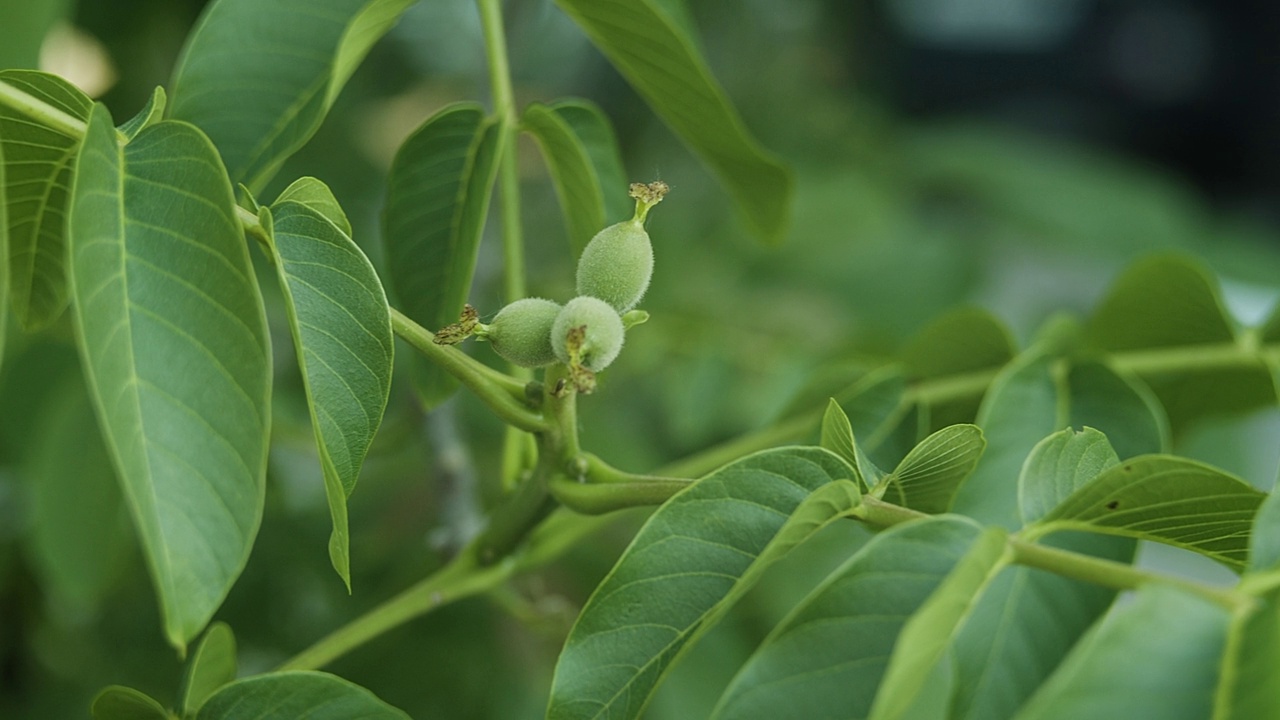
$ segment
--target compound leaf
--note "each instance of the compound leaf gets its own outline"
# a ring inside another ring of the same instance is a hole
[[[349,538],[346,503],[355,486],[364,457],[380,425],[390,389],[394,343],[386,297],[372,265],[344,229],[330,220],[329,216],[345,218],[332,195],[314,186],[319,181],[307,180],[309,187],[286,192],[271,208],[271,247],[285,300],[298,361],[303,376],[333,524],[329,546],[330,560],[350,590]]]
[[[294,720],[305,717],[309,720],[410,720],[408,715],[382,701],[366,689],[330,674],[307,671],[286,671],[255,676],[227,684],[210,696],[196,715],[196,720]]]
[[[502,131],[498,121],[486,118],[482,108],[470,102],[448,106],[431,117],[406,141],[397,154],[390,173],[387,203],[383,220],[391,287],[403,312],[419,324],[434,331],[457,320],[467,298],[475,268],[479,244],[497,170]],[[424,404],[430,406],[445,400],[457,384],[437,367],[419,363],[416,384]]]
[[[41,124],[5,104],[0,104],[0,146],[5,164],[3,194],[7,209],[10,296],[13,310],[21,326],[30,332],[40,329],[55,321],[68,304],[66,271],[66,220],[79,137],[65,130]],[[73,121],[87,120],[93,102],[78,89],[59,77],[45,73],[23,70],[2,70],[0,81],[64,114]]]
[[[271,359],[263,306],[234,209],[231,187],[214,147],[199,130],[185,123],[167,121],[152,125],[121,149],[108,112],[100,104],[94,108],[80,152],[72,199],[70,230],[70,279],[76,307],[76,334],[96,411],[157,588],[167,640],[180,649],[208,622],[246,562],[261,517],[269,430]]]
[[[400,15],[413,0],[276,0],[267,4],[256,0],[218,0],[210,4],[189,39],[175,72],[170,117],[195,123],[207,133],[217,147],[233,181],[241,182],[257,193],[291,155],[304,145],[319,127],[346,81],[373,44],[393,26]]]
[[[751,135],[708,68],[686,26],[675,19],[662,2],[655,0],[557,0],[556,4],[578,23],[602,52],[677,135],[717,174],[757,233],[771,242],[779,242],[786,233],[793,180],[788,170],[765,151]]]
[[[678,657],[756,581],[765,568],[826,525],[847,514],[859,505],[860,495],[846,462],[821,448],[784,448],[753,454],[712,473],[671,498],[655,512],[584,607],[558,660],[547,716],[549,720],[640,717],[657,684]]]

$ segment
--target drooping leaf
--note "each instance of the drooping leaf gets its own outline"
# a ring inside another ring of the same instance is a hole
[[[813,591],[774,629],[726,689],[713,715],[716,720],[763,720],[784,717],[867,717],[902,627],[933,594],[982,533],[977,524],[957,516],[943,516],[895,526],[876,536]]]
[[[564,217],[574,257],[578,256],[591,238],[605,226],[604,201],[601,184],[585,144],[577,135],[571,125],[553,108],[535,102],[524,111],[520,127],[532,135],[540,147],[550,173]]]
[[[383,220],[391,287],[401,310],[418,323],[433,331],[456,321],[466,301],[475,267],[479,243],[497,169],[502,134],[498,122],[486,118],[478,104],[462,103],[446,107],[431,117],[406,141],[397,154],[390,173],[387,203]],[[437,367],[421,365],[416,384],[423,402],[429,406],[445,400],[457,384]]]
[[[1157,586],[1139,590],[1135,601],[1116,612],[1108,621],[1099,623],[1082,640],[1018,715],[1016,720],[1070,720],[1110,717],[1132,720],[1205,720],[1212,711],[1218,664],[1226,637],[1229,615],[1223,608],[1189,595]]]
[[[208,622],[246,562],[261,516],[269,429],[271,364],[263,305],[236,217],[230,185],[213,145],[193,126],[173,121],[154,124],[121,149],[108,112],[100,104],[93,111],[80,152],[72,200],[70,230],[70,278],[76,306],[76,335],[99,420],[157,588],[167,639],[180,649]]]
[[[755,232],[771,242],[779,242],[786,233],[793,180],[787,168],[765,152],[748,131],[709,69],[686,29],[656,0],[557,0],[556,4],[578,23],[603,53],[656,112],[715,173],[739,205]]]
[[[163,88],[157,86],[147,104],[139,113],[119,127],[120,132],[129,140],[133,139],[140,131],[163,119],[164,113],[167,103],[167,97]]]
[[[1018,477],[1018,496],[1022,519],[1026,524],[1037,521],[1104,471],[1119,464],[1119,459],[1104,434],[1092,428],[1087,427],[1080,431],[1065,429],[1048,436],[1033,448]]]
[[[1280,693],[1275,692],[1280,685],[1280,592],[1273,589],[1261,594],[1253,608],[1236,612],[1232,618],[1220,669],[1213,720],[1246,720],[1250,718],[1280,717]]]
[[[1111,352],[1123,351],[1132,354],[1149,351],[1212,346],[1230,349],[1239,342],[1233,322],[1223,306],[1216,280],[1197,262],[1179,255],[1158,255],[1138,262],[1119,278],[1090,321],[1089,334],[1096,346]],[[1191,367],[1151,376],[1147,381],[1167,411],[1174,433],[1191,421],[1207,415],[1241,412],[1275,402],[1275,394],[1270,374],[1261,361],[1254,367],[1196,369]]]
[[[955,677],[955,693],[951,700],[951,717],[955,720],[1008,720],[1041,685],[1073,647],[1078,638],[1108,610],[1117,592],[1105,587],[1022,566],[1006,567],[984,592],[951,647]],[[1058,548],[1124,563],[1132,562],[1136,545],[1132,539],[1080,533],[1065,533],[1046,538],[1044,543]]]
[[[236,645],[234,635],[229,626],[221,622],[211,624],[194,649],[187,661],[178,695],[179,699],[179,710],[184,717],[192,717],[215,691],[235,680],[237,672]]]
[[[829,523],[848,514],[861,500],[846,464],[836,456],[820,448],[786,448],[753,454],[712,473],[671,498],[652,516],[582,610],[558,661],[546,718],[639,718],[657,684],[678,657],[755,581],[766,567]]]
[[[11,305],[19,322],[28,332],[41,329],[55,320],[67,306],[68,298],[65,262],[66,250],[66,218],[71,184],[79,138],[61,129],[46,126],[0,102],[0,144],[3,148],[5,189],[4,198],[7,204],[8,242]],[[71,84],[54,75],[27,70],[1,70],[0,82],[27,95],[76,121],[87,120],[92,104],[91,100]]]
[[[1020,526],[1017,503],[1017,480],[1020,468],[1031,449],[1043,438],[1065,423],[1062,393],[1051,372],[1052,359],[1033,349],[1001,371],[992,383],[981,404],[976,423],[982,429],[989,446],[977,467],[956,493],[952,506],[953,510],[985,522],[1013,529]]]
[[[224,686],[208,698],[196,716],[197,720],[294,720],[305,717],[309,720],[410,720],[408,715],[382,701],[366,689],[330,674],[307,671],[290,671],[265,674],[236,681]]]
[[[33,69],[39,66],[40,50],[49,30],[65,17],[71,0],[42,0],[38,2],[8,2],[0,4],[0,68],[18,68]]]
[[[986,443],[981,430],[976,426],[963,424],[950,426],[934,433],[921,442],[904,458],[891,475],[886,496],[893,502],[925,513],[939,513],[946,512],[957,489],[973,470],[982,456]]]
[[[95,720],[170,720],[170,716],[163,706],[149,696],[132,688],[114,685],[104,688],[94,699],[91,706],[91,712]]]
[[[46,400],[41,414],[36,420],[37,430],[27,456],[26,472],[32,501],[29,543],[33,565],[54,608],[74,621],[92,617],[112,583],[120,576],[132,545],[128,517],[107,450],[102,441],[88,395],[80,378],[70,377]],[[68,452],[68,439],[75,439],[75,452]]]
[[[629,219],[633,215],[634,201],[628,194],[629,180],[624,168],[617,139],[609,119],[598,106],[587,100],[573,98],[554,102],[549,107],[569,125],[586,150],[599,185],[604,205],[604,224],[611,224]]]
[[[879,687],[868,720],[894,720],[905,717],[928,675],[941,660],[985,590],[1005,563],[1006,532],[999,528],[986,528],[978,537],[942,583],[902,628]]]
[[[271,208],[273,230],[271,244],[307,394],[333,525],[329,546],[330,559],[336,571],[350,590],[350,569],[346,501],[354,489],[363,460],[381,422],[389,394],[394,344],[387,301],[373,266],[349,236],[320,210],[343,217],[333,196],[314,187],[310,190],[287,191]]]
[[[1246,560],[1251,525],[1265,495],[1244,481],[1206,464],[1174,456],[1150,455],[1128,460],[1105,471],[1072,493],[1037,522],[1041,534],[1059,529],[1075,529],[1157,541],[1199,552],[1236,569],[1242,569]]]
[[[1137,378],[1120,372],[1102,362],[1084,361],[1074,363],[1068,374],[1070,413],[1070,426],[1075,427],[1093,427],[1103,432],[1120,458],[1167,451],[1171,443],[1169,423],[1164,409],[1147,385]]]
[[[374,43],[393,26],[401,14],[413,0],[277,0],[266,4],[255,0],[218,0],[210,4],[188,40],[175,71],[170,117],[195,123],[205,131],[217,147],[233,181],[242,182],[257,193],[285,161],[311,138],[349,77]]]
[[[823,416],[820,438],[820,446],[834,453],[856,468],[858,464],[853,433],[849,420],[838,403],[832,397]]]

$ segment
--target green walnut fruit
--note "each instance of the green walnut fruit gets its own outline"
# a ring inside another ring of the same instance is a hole
[[[622,321],[617,311],[608,303],[595,297],[583,295],[569,301],[556,317],[550,333],[551,342],[556,359],[571,366],[577,365],[593,372],[602,371],[616,358],[622,347],[625,333]],[[571,340],[571,334],[579,328],[583,329],[579,337]]]
[[[542,367],[554,363],[557,357],[552,347],[551,339],[553,326],[562,309],[557,302],[541,298],[525,298],[511,303],[498,312],[492,323],[483,326],[477,334],[488,341],[500,356],[518,366],[530,368]]]
[[[610,304],[618,314],[627,312],[637,305],[648,287],[654,266],[654,255],[649,236],[640,220],[632,219],[605,228],[595,235],[581,255],[577,267],[577,292],[581,295],[596,297]]]

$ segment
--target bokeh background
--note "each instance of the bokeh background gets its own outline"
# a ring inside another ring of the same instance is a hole
[[[748,234],[722,189],[549,0],[508,0],[506,7],[512,66],[519,103],[577,95],[597,102],[614,122],[632,180],[664,179],[673,193],[651,218],[658,268],[644,306],[654,319],[631,334],[626,351],[582,409],[584,444],[618,466],[643,471],[769,423],[815,378],[887,359],[928,320],[957,305],[979,305],[1003,318],[1022,342],[1053,312],[1086,313],[1125,264],[1155,250],[1196,254],[1224,278],[1227,300],[1243,323],[1265,316],[1280,291],[1280,29],[1260,0],[1233,3],[1181,0],[700,0],[687,2],[709,63],[755,134],[793,167],[798,182],[788,243],[769,248]],[[219,615],[237,632],[243,673],[263,671],[427,573],[476,528],[496,494],[501,426],[464,397],[424,416],[399,376],[384,425],[351,502],[353,595],[347,596],[326,557],[329,520],[283,308],[269,296],[278,368],[266,516],[248,567]],[[58,473],[85,477],[87,503],[113,503],[109,465],[85,416],[77,358],[66,327],[28,338],[14,333],[0,375],[0,718],[86,718],[88,703],[101,686],[120,682],[172,702],[182,666],[161,638],[155,597],[124,515],[84,528],[85,538],[110,538],[112,562],[57,568],[41,554],[42,481]],[[557,652],[575,613],[638,525],[634,514],[556,564],[497,593],[450,606],[357,650],[330,668],[419,718],[540,718]],[[427,0],[412,8],[356,72],[316,138],[285,167],[267,199],[294,177],[313,174],[332,186],[375,266],[383,260],[378,229],[386,174],[398,144],[431,113],[453,100],[488,98],[478,14],[471,0]],[[203,0],[0,0],[0,67],[39,67],[64,74],[125,118],[143,106],[155,85],[164,85]],[[648,714],[655,719],[703,717],[747,653],[812,583],[866,538],[850,524],[833,528],[772,572],[675,671]],[[1177,438],[1176,451],[1218,464],[1269,490],[1280,454],[1280,413],[1269,411],[1202,422]],[[534,145],[520,146],[531,289],[562,301],[572,294],[572,262],[555,197]],[[486,241],[472,299],[484,313],[500,308],[498,243]],[[1226,571],[1171,551],[1143,549],[1142,562],[1225,583]]]

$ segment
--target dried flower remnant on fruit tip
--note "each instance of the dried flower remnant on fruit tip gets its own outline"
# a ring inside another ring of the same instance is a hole
[[[581,364],[581,351],[586,339],[587,325],[580,325],[569,329],[566,338],[566,349],[569,355],[569,368],[570,378],[577,391],[582,394],[591,394],[596,388],[596,374]]]
[[[662,201],[670,189],[666,183],[659,180],[647,184],[641,183],[632,183],[629,187],[629,196],[637,200],[634,220],[643,223],[650,209]]]
[[[435,333],[432,341],[440,345],[454,345],[461,342],[474,333],[478,322],[478,314],[475,308],[469,304],[465,304],[457,322],[446,326]]]

